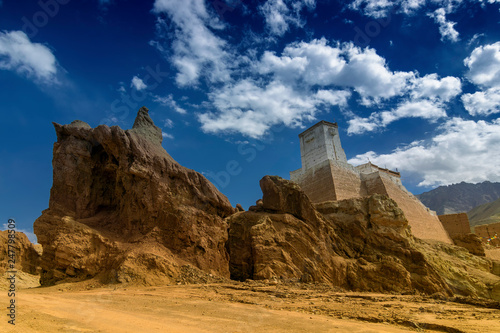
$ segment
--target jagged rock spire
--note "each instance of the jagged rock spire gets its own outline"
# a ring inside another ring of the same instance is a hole
[[[133,125],[132,131],[144,137],[150,141],[157,144],[161,145],[162,141],[162,132],[160,128],[156,126],[152,120],[149,115],[149,109],[144,106],[139,109]]]

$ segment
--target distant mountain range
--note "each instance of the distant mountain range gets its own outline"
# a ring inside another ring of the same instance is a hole
[[[467,213],[468,215],[471,227],[480,225],[500,222],[500,199],[498,199],[489,203],[483,204],[474,208]]]
[[[445,186],[441,186],[433,190],[417,195],[422,203],[432,210],[436,211],[438,215],[468,212],[472,209],[480,205],[492,202],[500,198],[500,183],[485,181],[486,182],[475,184],[467,183],[463,182],[456,184]],[[480,214],[482,220],[486,219],[486,211],[490,212],[491,208],[479,210],[485,214]]]

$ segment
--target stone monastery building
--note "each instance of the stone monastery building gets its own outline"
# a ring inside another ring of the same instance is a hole
[[[337,124],[325,121],[321,121],[299,135],[301,155],[302,169],[290,172],[290,179],[299,184],[313,203],[361,197],[373,194],[385,194],[395,201],[403,211],[411,227],[413,235],[422,239],[433,239],[452,244],[451,240],[435,213],[426,207],[402,185],[399,172],[381,168],[369,162],[355,167],[349,164],[342,148]]]

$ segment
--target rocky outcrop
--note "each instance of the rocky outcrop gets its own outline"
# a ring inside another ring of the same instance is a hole
[[[239,212],[227,218],[230,227],[228,245],[231,277],[238,280],[253,279],[277,279],[307,282],[324,282],[352,290],[387,292],[420,292],[428,294],[439,293],[447,295],[454,293],[474,296],[491,297],[500,290],[500,278],[492,273],[492,262],[469,254],[465,249],[438,242],[430,243],[414,238],[402,211],[393,200],[383,195],[373,195],[368,197],[321,203],[313,205],[297,185],[277,177],[265,176],[260,183],[263,194],[262,203],[245,212]],[[459,281],[454,281],[452,275],[461,277]]]
[[[31,243],[26,235],[22,232],[13,232],[13,230],[7,230],[3,231],[0,231],[0,275],[7,271],[11,270],[9,259],[15,259],[15,270],[34,275],[38,274],[40,270],[40,255],[35,246]],[[9,256],[13,255],[13,257]]]
[[[337,283],[344,277],[338,274],[333,268],[338,260],[344,261],[338,254],[341,250],[329,245],[342,243],[328,224],[321,218],[303,192],[293,183],[277,177],[266,176],[260,181],[261,189],[265,189],[263,201],[251,207],[251,211],[238,213],[228,219],[230,225],[228,247],[230,255],[230,262],[231,278],[238,280],[252,279],[295,278],[306,282],[316,280]]]
[[[470,233],[469,234],[459,235],[455,235],[452,239],[455,245],[460,246],[465,248],[471,253],[478,256],[485,256],[485,251],[480,237],[474,234]]]
[[[148,114],[148,109],[143,107],[139,111],[132,130],[123,130],[117,126],[110,127],[103,125],[93,128],[81,121],[75,121],[68,125],[54,124],[57,135],[53,153],[53,184],[50,195],[49,208],[34,222],[34,231],[43,247],[41,283],[47,285],[63,280],[79,280],[96,277],[106,282],[139,282],[153,284],[177,279],[181,273],[181,267],[187,265],[217,276],[229,277],[228,256],[224,246],[227,239],[227,226],[224,218],[232,214],[234,210],[227,199],[202,175],[178,164],[161,146],[162,138],[160,129],[156,127]]]

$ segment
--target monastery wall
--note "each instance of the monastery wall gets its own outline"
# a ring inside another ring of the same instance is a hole
[[[399,179],[380,171],[373,172],[369,174],[359,174],[354,168],[347,164],[330,161],[326,161],[301,173],[302,169],[291,173],[291,180],[298,183],[313,203],[336,200],[340,200],[360,197],[377,193],[386,195],[395,201],[403,211],[411,227],[413,236],[423,239],[433,239],[452,244],[450,237],[438,217],[426,207],[414,196],[405,189]]]
[[[307,170],[327,160],[332,160],[347,163],[345,152],[343,151],[338,133],[338,129],[336,124],[323,121],[313,126],[299,135],[301,155],[302,169]]]
[[[302,189],[313,203],[336,200],[340,200],[352,198],[358,198],[367,194],[359,175],[351,165],[345,163],[328,160],[308,169],[304,173],[303,168],[290,173],[291,180],[299,184]]]
[[[366,189],[362,181],[359,173],[350,165],[346,163],[336,162],[330,162],[330,166],[337,199],[335,200],[340,200],[354,198],[358,198],[367,195]]]
[[[475,232],[475,234],[481,237],[488,238],[494,237],[496,233],[499,237],[500,235],[500,222],[497,222],[499,223],[495,223],[486,225],[481,225],[477,226],[474,228]]]
[[[370,194],[381,194],[388,195],[387,190],[383,181],[382,180],[378,171],[377,171],[366,174],[362,174],[360,175],[363,182],[364,183],[367,195]]]
[[[356,166],[355,169],[361,173],[368,174],[375,172],[382,172],[389,176],[393,181],[400,182],[400,173],[384,168],[378,167],[377,165],[373,164],[370,162],[364,164]]]
[[[301,188],[306,194],[312,202],[316,203],[325,201],[338,200],[335,191],[332,174],[329,161],[327,160],[303,172],[303,168],[290,173],[291,180],[300,185]]]
[[[337,124],[321,121],[300,134],[299,133],[300,143],[302,168],[290,173],[290,179],[300,185],[302,189],[313,203],[357,198],[377,193],[386,195],[394,200],[403,211],[409,222],[414,236],[423,239],[433,239],[452,244],[451,240],[437,216],[430,211],[415,197],[405,189],[401,182],[399,172],[378,167],[370,162],[356,167],[348,164],[345,153],[342,149]]]
[[[458,214],[453,214],[439,215],[438,217],[442,224],[445,229],[452,238],[459,235],[463,235],[471,233],[469,221],[468,217],[466,213],[460,213]]]
[[[454,244],[437,216],[420,202],[417,198],[410,193],[403,187],[391,180],[391,178],[383,173],[379,173],[381,182],[383,183],[388,196],[396,202],[403,211],[411,227],[412,233],[415,237],[423,239],[431,239],[441,241],[450,244]]]

